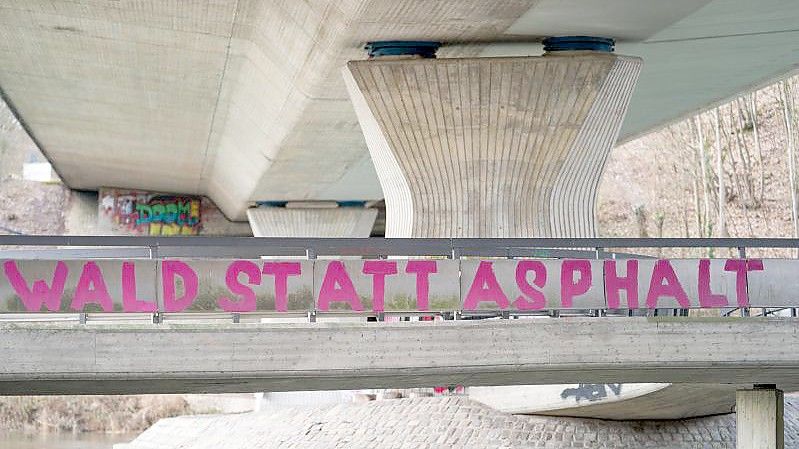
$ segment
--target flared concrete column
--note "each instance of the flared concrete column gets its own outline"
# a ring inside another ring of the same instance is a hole
[[[765,388],[756,388],[749,390],[738,390],[736,396],[736,415],[737,449],[784,449],[784,405],[783,392],[775,388]]]
[[[248,209],[247,216],[252,228],[253,235],[257,237],[343,237],[364,238],[370,236],[377,214],[377,210],[373,208],[357,207],[340,207],[335,203],[315,203],[287,203],[284,207],[264,206]]]
[[[385,195],[387,211],[386,237],[584,237],[596,235],[594,212],[596,192],[606,158],[615,141],[640,69],[641,59],[605,53],[580,51],[555,53],[539,57],[453,59],[379,59],[348,62],[343,73]]]
[[[596,51],[557,51],[541,57],[438,59],[420,57],[384,58],[349,62],[342,72],[385,195],[386,207],[386,237],[591,237],[596,235],[595,205],[598,186],[607,156],[617,137],[641,68],[641,59]],[[538,410],[576,407],[574,397],[566,394],[578,385],[514,386],[510,394],[493,387],[480,388],[478,395],[491,406],[525,412]],[[621,399],[628,391],[661,390],[665,385],[644,384],[627,387],[615,386],[617,392],[590,404]],[[591,384],[604,391],[606,384]]]

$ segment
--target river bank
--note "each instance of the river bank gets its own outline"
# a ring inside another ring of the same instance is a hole
[[[194,407],[180,395],[142,395],[140,396],[50,396],[0,397],[0,433],[43,434],[71,433],[76,434],[101,432],[115,434],[141,432],[160,419],[189,414],[215,413],[216,409]]]

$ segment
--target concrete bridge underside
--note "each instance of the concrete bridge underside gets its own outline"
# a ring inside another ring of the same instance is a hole
[[[605,0],[585,3],[578,0],[505,0],[488,2],[475,0],[368,0],[299,2],[291,0],[229,0],[188,2],[153,0],[104,2],[65,0],[7,0],[0,5],[0,90],[69,186],[83,190],[106,186],[209,195],[231,219],[246,220],[245,210],[257,200],[377,200],[383,196],[340,70],[350,60],[364,59],[363,43],[374,39],[438,40],[453,44],[441,49],[440,57],[524,56],[541,54],[541,37],[572,34],[616,37],[618,53],[640,57],[646,61],[619,137],[625,140],[796,68],[799,6],[792,0],[673,0]]]
[[[799,354],[792,350],[799,341],[796,318],[738,319],[569,318],[557,319],[468,322],[325,324],[171,324],[81,325],[32,323],[0,324],[0,394],[122,394],[143,393],[279,391],[319,389],[399,388],[449,384],[482,385],[643,382],[746,385],[772,383],[787,391],[799,388]]]

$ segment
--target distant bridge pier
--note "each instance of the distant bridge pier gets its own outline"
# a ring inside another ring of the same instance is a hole
[[[737,449],[784,449],[784,403],[783,392],[772,385],[761,385],[750,389],[737,391],[736,398],[736,415]]]
[[[284,202],[266,203],[247,210],[247,216],[255,237],[293,237],[316,238],[332,237],[351,238],[365,238],[370,236],[377,214],[377,210],[373,208],[367,208],[363,203],[353,204],[342,204],[335,202],[312,201],[314,202]]]

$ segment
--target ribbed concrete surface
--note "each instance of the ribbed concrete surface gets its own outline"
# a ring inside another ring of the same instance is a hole
[[[247,209],[247,215],[255,237],[343,237],[364,238],[370,236],[377,214],[377,209],[368,208],[342,207],[323,209],[271,207],[260,207]]]
[[[129,444],[117,448],[134,449],[167,449],[190,448],[194,449],[341,448],[495,448],[602,448],[623,449],[646,448],[669,449],[735,449],[735,415],[728,415],[679,421],[606,421],[572,418],[555,418],[507,415],[462,398],[452,397],[381,401],[360,405],[343,405],[321,409],[297,409],[270,413],[172,418],[160,421]],[[799,448],[799,398],[787,397],[785,403],[785,448]]]
[[[574,141],[566,152],[565,160],[552,187],[550,198],[550,235],[554,237],[584,237],[597,235],[595,208],[598,187],[608,154],[615,143],[635,87],[641,67],[642,59],[618,57],[603,83]]]
[[[597,186],[607,154],[616,138],[640,68],[641,59],[605,54],[576,53],[567,55],[521,58],[352,61],[343,72],[386,197],[387,216],[386,237],[586,237],[595,235],[594,206]]]

